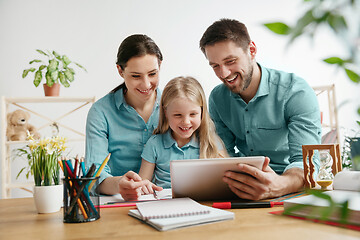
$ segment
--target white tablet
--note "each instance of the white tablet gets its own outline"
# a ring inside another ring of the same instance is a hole
[[[228,158],[206,159],[178,160],[172,160],[170,163],[170,172],[173,198],[182,197],[189,197],[195,200],[229,200],[238,198],[229,188],[227,184],[222,181],[225,172],[229,170],[236,172],[239,172],[237,165],[239,163],[245,163],[256,167],[262,169],[265,157],[261,156],[254,156],[250,157],[238,157]]]

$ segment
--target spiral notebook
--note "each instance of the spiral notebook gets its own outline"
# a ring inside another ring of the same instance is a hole
[[[189,198],[176,198],[178,199],[161,200],[153,202],[149,202],[138,204],[141,207],[137,209],[130,209],[128,215],[129,215],[142,221],[160,231],[164,231],[193,226],[207,224],[222,221],[234,219],[234,213],[232,212],[205,206],[198,203]],[[140,208],[144,212],[140,214]],[[149,218],[144,218],[145,215]]]
[[[141,216],[143,220],[153,219],[160,218],[167,218],[184,216],[204,214],[208,214],[210,211],[202,205],[195,201],[189,198],[178,198],[174,199],[169,199],[149,202],[145,202],[137,203],[136,205]]]

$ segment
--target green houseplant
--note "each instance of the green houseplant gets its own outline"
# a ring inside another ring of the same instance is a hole
[[[74,63],[78,67],[86,71],[84,67],[77,63],[72,61],[65,55],[61,55],[54,51],[50,52],[51,51],[44,51],[37,49],[36,51],[42,55],[47,57],[49,61],[45,61],[38,59],[31,60],[29,63],[31,66],[30,68],[23,70],[22,79],[28,76],[29,72],[35,72],[33,83],[37,88],[44,77],[45,78],[47,86],[52,87],[54,84],[59,83],[65,87],[69,87],[70,83],[74,81],[75,70],[71,67]],[[33,65],[35,64],[39,65],[36,67]]]
[[[36,207],[39,213],[50,213],[59,211],[63,201],[63,186],[60,182],[60,166],[58,163],[59,158],[66,148],[65,143],[66,139],[61,137],[55,136],[51,138],[43,138],[39,140],[35,140],[29,133],[28,136],[29,143],[24,149],[17,149],[20,153],[17,155],[26,155],[28,161],[28,165],[20,170],[18,177],[26,168],[27,170],[26,178],[33,174],[35,185],[33,194]]]
[[[25,170],[27,170],[26,177],[29,178],[30,174],[34,177],[35,186],[44,186],[59,185],[60,181],[59,177],[60,171],[60,167],[58,163],[59,158],[66,148],[65,144],[66,140],[65,138],[57,136],[50,138],[44,138],[37,140],[34,139],[32,135],[28,135],[29,144],[24,148],[18,149],[20,156],[26,155],[28,162],[28,166],[22,168],[18,174],[17,177]]]

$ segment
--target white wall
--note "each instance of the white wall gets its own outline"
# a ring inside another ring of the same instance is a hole
[[[348,99],[355,99],[359,103],[359,85],[352,84],[342,73],[338,73],[331,67],[321,62],[320,59],[342,53],[342,48],[330,32],[324,31],[312,41],[306,38],[301,38],[290,47],[286,48],[287,39],[273,34],[262,26],[262,23],[279,20],[294,23],[296,17],[303,12],[302,0],[289,1],[283,0],[256,0],[250,1],[228,0],[185,0],[179,1],[157,0],[64,0],[60,1],[50,0],[0,0],[0,96],[43,96],[42,87],[34,88],[31,78],[21,79],[22,70],[28,67],[28,61],[38,56],[34,49],[55,50],[61,54],[66,54],[70,59],[78,62],[87,68],[88,73],[77,71],[75,82],[68,89],[61,88],[61,96],[96,96],[97,100],[121,82],[115,67],[117,49],[121,41],[127,36],[134,33],[143,33],[152,37],[161,49],[164,56],[161,72],[161,89],[171,78],[181,75],[190,75],[196,77],[202,84],[207,95],[215,85],[220,84],[198,47],[199,41],[206,28],[215,21],[224,17],[237,19],[247,24],[251,36],[258,48],[257,60],[266,66],[296,73],[306,79],[311,86],[336,83],[338,104]],[[355,105],[354,101],[339,109],[340,125],[348,128],[355,128]]]

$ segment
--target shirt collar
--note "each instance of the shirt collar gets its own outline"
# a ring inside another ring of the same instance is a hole
[[[171,148],[174,144],[177,148],[178,146],[176,140],[172,137],[170,128],[164,135],[163,139],[163,143],[165,148]],[[196,148],[200,148],[199,145],[197,138],[196,138],[194,134],[193,136],[189,143],[188,143],[181,148],[191,147],[189,146]]]
[[[259,87],[256,94],[254,98],[261,96],[264,96],[269,94],[269,74],[266,68],[262,67],[258,62],[257,64],[259,65],[261,72],[261,78],[260,82]]]
[[[260,68],[261,72],[261,77],[259,86],[257,91],[255,95],[252,99],[251,101],[255,100],[257,97],[264,96],[269,94],[269,74],[266,68],[262,67],[259,63],[257,63]],[[242,99],[240,95],[232,92],[232,91],[229,90],[230,93],[229,94],[235,98],[243,100]]]
[[[123,88],[120,89],[114,93],[115,100],[115,104],[118,109],[123,105],[128,106],[125,99],[124,94]],[[161,91],[158,87],[156,90],[156,97],[155,104],[154,108],[159,106],[161,97]]]

